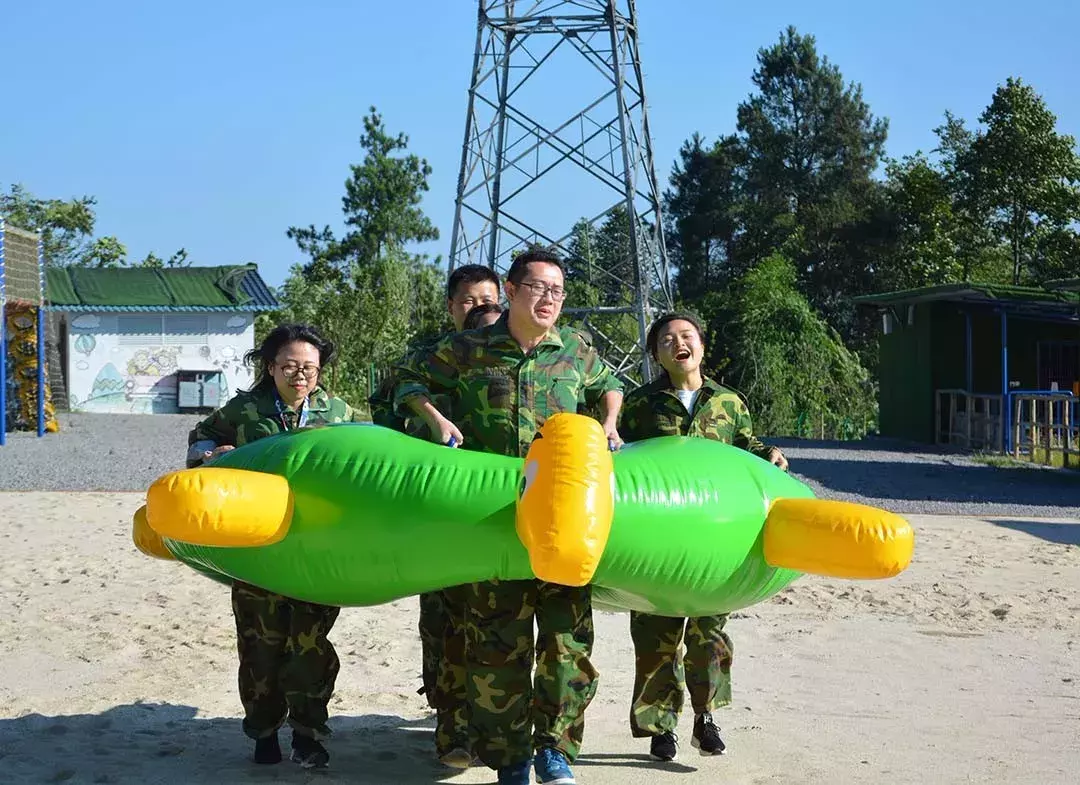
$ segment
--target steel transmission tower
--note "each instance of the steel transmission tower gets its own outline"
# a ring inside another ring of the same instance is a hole
[[[651,376],[648,356],[643,350],[645,332],[655,311],[672,307],[659,192],[654,166],[639,48],[635,0],[479,0],[478,25],[451,242],[449,269],[466,264],[483,264],[505,274],[515,252],[535,242],[556,247],[580,273],[581,263],[570,250],[574,224],[582,215],[555,217],[564,202],[589,205],[583,212],[590,226],[597,226],[622,207],[626,210],[628,260],[588,272],[603,281],[606,301],[588,308],[567,301],[564,313],[584,319],[606,361],[623,377]],[[595,322],[598,314],[630,313],[636,317],[635,339],[618,341]],[[547,92],[537,85],[549,76]]]

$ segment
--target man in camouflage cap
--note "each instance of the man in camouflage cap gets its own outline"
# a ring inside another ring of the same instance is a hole
[[[555,327],[565,296],[565,274],[559,256],[542,249],[531,249],[514,259],[505,285],[509,308],[494,325],[451,336],[401,366],[394,399],[397,410],[423,417],[437,442],[511,456],[524,456],[541,425],[556,412],[576,412],[580,400],[596,395],[601,401],[603,427],[613,448],[622,446],[616,426],[622,386],[578,332]],[[468,698],[479,758],[498,773],[498,782],[507,785],[527,785],[534,754],[537,782],[572,785],[575,781],[569,766],[581,747],[585,711],[595,692],[598,673],[589,661],[594,637],[590,587],[568,587],[530,580],[480,582],[469,587],[467,626]],[[432,393],[444,393],[450,398],[450,412],[442,412],[431,402]],[[532,677],[534,617],[538,626],[535,682]]]
[[[418,626],[422,647],[422,686],[420,692],[426,695],[430,707],[436,711],[435,747],[437,755],[445,765],[455,768],[468,768],[473,762],[473,741],[470,733],[465,675],[465,586],[420,594],[419,599],[420,614]],[[455,332],[462,331],[467,315],[475,308],[498,303],[500,293],[499,280],[494,271],[481,265],[466,265],[456,268],[450,275],[447,284],[447,307]],[[397,378],[392,372],[386,376],[379,388],[369,399],[373,423],[421,438],[430,438],[430,432],[422,417],[402,415],[394,411],[392,397]],[[438,340],[410,348],[410,356],[434,346]],[[443,395],[432,398],[436,406],[445,409],[448,401]]]
[[[629,623],[635,650],[636,674],[630,718],[632,736],[651,738],[650,755],[665,762],[677,756],[676,731],[685,691],[689,691],[695,718],[691,742],[702,755],[722,754],[726,749],[711,712],[731,702],[732,641],[724,629],[728,618],[726,614],[686,619],[633,612]],[[628,394],[620,421],[621,431],[628,442],[663,436],[687,436],[711,439],[740,447],[787,470],[787,461],[777,448],[764,445],[754,436],[749,411],[739,395],[702,374],[701,365],[705,350],[701,325],[693,314],[671,312],[656,319],[647,336],[647,350],[663,369],[659,377]]]

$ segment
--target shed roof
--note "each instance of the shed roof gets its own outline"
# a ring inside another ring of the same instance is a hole
[[[943,302],[974,306],[992,306],[1008,312],[1051,317],[1076,317],[1080,308],[1080,281],[1065,281],[1058,284],[1078,284],[1075,291],[1066,285],[1053,288],[1029,287],[968,282],[948,284],[860,296],[852,299],[857,305],[882,307],[900,305],[910,305],[932,302]]]
[[[115,268],[109,269],[68,267],[48,268],[46,279],[46,296],[50,309],[68,311],[265,311],[279,307],[279,303],[259,274],[255,264],[210,267],[162,268]]]

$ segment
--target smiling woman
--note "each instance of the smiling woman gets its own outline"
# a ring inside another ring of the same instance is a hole
[[[255,741],[255,762],[271,764],[282,760],[276,731],[287,717],[293,728],[293,759],[308,767],[325,767],[330,757],[320,740],[329,734],[325,724],[339,663],[328,637],[340,608],[296,600],[238,580],[232,586],[232,605],[238,634],[240,695],[245,708],[244,732]],[[198,467],[264,437],[312,426],[352,420],[355,414],[347,402],[329,396],[318,383],[323,369],[334,360],[336,346],[308,324],[285,324],[271,331],[259,346],[246,354],[245,361],[256,367],[257,380],[251,389],[240,393],[195,428],[189,436],[188,468]],[[223,506],[203,510],[193,519],[156,513],[148,496],[147,521],[160,535],[201,529],[222,537],[221,544],[233,547],[258,539],[270,544],[286,536],[294,505],[288,483],[270,481],[266,474],[244,496],[231,493],[215,479]],[[151,495],[182,499],[191,489],[181,482],[158,484]],[[143,527],[137,539],[153,555],[162,555]],[[301,635],[314,642],[313,647],[298,644]]]

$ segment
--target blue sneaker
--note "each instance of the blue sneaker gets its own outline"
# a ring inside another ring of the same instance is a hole
[[[543,785],[576,785],[576,781],[568,762],[563,753],[553,748],[543,748],[537,752],[534,760],[537,782]]]
[[[527,760],[526,761],[516,764],[499,768],[497,772],[497,781],[498,785],[530,785],[529,773],[531,768],[531,761]]]

